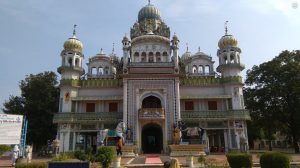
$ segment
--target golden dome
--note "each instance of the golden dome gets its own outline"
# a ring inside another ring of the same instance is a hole
[[[225,34],[219,41],[218,44],[219,48],[222,49],[226,47],[237,47],[238,43],[237,39],[234,37],[235,36]]]
[[[75,35],[73,35],[73,36],[66,41],[65,41],[64,45],[64,49],[67,50],[71,50],[75,51],[82,52],[83,46],[82,42],[78,39],[77,39]]]

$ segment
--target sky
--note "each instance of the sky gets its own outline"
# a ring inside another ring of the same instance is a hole
[[[4,102],[11,95],[20,95],[19,82],[30,74],[35,74],[46,71],[56,71],[61,63],[60,53],[63,48],[63,43],[72,35],[73,25],[77,25],[77,37],[83,42],[85,59],[84,63],[86,69],[87,59],[99,53],[101,48],[108,54],[112,51],[113,42],[115,45],[115,52],[122,57],[122,46],[121,41],[124,35],[129,33],[132,26],[137,19],[139,9],[148,4],[148,0],[40,0],[0,0],[0,112]],[[217,51],[219,39],[224,35],[224,23],[228,20],[228,33],[236,37],[242,50],[241,61],[247,66],[242,74],[245,79],[247,70],[251,69],[254,65],[258,65],[275,57],[283,50],[293,50],[300,49],[300,0],[200,0],[150,0],[160,10],[162,18],[170,28],[172,34],[176,33],[180,41],[180,55],[186,51],[186,42],[190,51],[195,54],[200,46],[201,51],[212,56],[215,63],[215,69],[218,65]]]

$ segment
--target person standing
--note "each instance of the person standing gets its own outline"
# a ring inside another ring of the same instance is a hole
[[[12,152],[12,166],[15,166],[16,162],[19,157],[19,149],[18,145],[15,145]]]
[[[122,150],[123,144],[121,136],[120,138],[119,136],[117,142],[116,146],[117,156],[121,155],[120,156],[122,155]]]

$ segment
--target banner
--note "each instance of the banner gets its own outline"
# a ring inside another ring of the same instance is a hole
[[[16,115],[4,114],[0,114],[0,144],[20,144],[21,135],[23,116],[21,115]]]

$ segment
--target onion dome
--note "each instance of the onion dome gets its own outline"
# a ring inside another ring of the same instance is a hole
[[[234,37],[235,36],[225,34],[220,40],[219,39],[218,45],[220,49],[227,47],[237,47],[238,43],[237,39]]]
[[[123,38],[122,43],[130,41],[129,40],[129,39],[125,33],[125,36]]]
[[[185,53],[181,56],[182,60],[186,60],[190,58],[192,55],[191,51],[190,53],[188,49],[188,45],[187,43],[187,48]]]
[[[151,5],[150,0],[148,4],[149,5],[147,5],[140,10],[138,14],[138,21],[140,22],[146,19],[154,19],[161,20],[160,12],[159,9],[152,4]]]
[[[226,21],[225,24],[225,35],[219,40],[218,45],[220,49],[227,47],[237,47],[238,43],[237,39],[233,36],[226,33],[228,33],[228,29],[227,27],[228,21]]]
[[[82,42],[78,39],[77,39],[75,35],[76,35],[76,30],[75,32],[76,25],[74,25],[73,36],[64,42],[64,50],[71,50],[79,52],[83,53],[82,52],[83,46]]]

